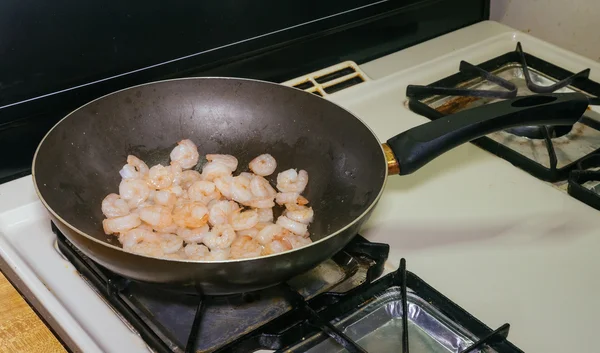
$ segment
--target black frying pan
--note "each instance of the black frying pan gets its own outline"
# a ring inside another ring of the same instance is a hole
[[[296,89],[272,83],[241,79],[219,78],[192,78],[157,82],[129,88],[104,96],[77,109],[58,123],[40,143],[33,162],[33,175],[38,194],[57,226],[73,244],[89,257],[120,275],[137,280],[185,287],[190,286],[207,294],[226,294],[260,289],[279,283],[314,267],[340,250],[350,241],[370,215],[381,195],[388,174],[409,174],[453,147],[492,132],[520,125],[572,124],[580,118],[588,105],[586,97],[577,93],[530,96],[479,107],[418,126],[392,138],[382,145],[370,129],[355,116],[330,101]],[[120,179],[119,172],[128,154],[134,154],[152,165],[157,163],[168,164],[170,151],[182,138],[191,138],[202,153],[221,153],[236,155],[240,161],[237,173],[244,170],[251,159],[262,153],[271,153],[278,160],[278,171],[293,167],[307,170],[311,179],[305,193],[316,214],[310,229],[314,242],[308,246],[260,258],[214,262],[157,259],[123,251],[115,237],[105,235],[102,229],[101,201],[108,193],[116,192]]]

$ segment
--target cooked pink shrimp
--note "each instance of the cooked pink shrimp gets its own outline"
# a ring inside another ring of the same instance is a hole
[[[128,202],[130,208],[136,207],[143,202],[147,200],[150,194],[150,189],[146,181],[137,179],[123,179],[119,185],[119,193],[120,197]]]
[[[253,228],[236,231],[236,235],[239,237],[244,236],[249,236],[253,238],[254,238],[258,235],[259,231],[256,227],[253,227]]]
[[[166,207],[157,205],[145,207],[139,210],[139,218],[146,223],[150,225],[154,228],[162,228],[170,226],[172,224],[173,220],[170,209]]]
[[[158,235],[150,230],[143,226],[138,227],[130,230],[122,234],[119,238],[119,240],[125,249],[132,247],[133,245],[143,241],[152,242],[156,242],[159,240]]]
[[[197,201],[206,204],[213,200],[218,200],[221,196],[221,194],[213,182],[202,180],[193,183],[188,190],[188,196],[190,200]]]
[[[158,234],[159,240],[164,254],[170,254],[175,253],[180,250],[183,246],[183,239],[175,234],[165,233],[161,233],[163,234]]]
[[[172,222],[169,226],[163,227],[152,227],[151,229],[156,232],[161,233],[176,233],[178,229],[179,228],[177,224],[173,223]]]
[[[108,218],[121,217],[126,215],[130,213],[130,209],[126,200],[121,199],[120,195],[113,193],[111,193],[104,198],[101,205],[101,209],[104,215]]]
[[[261,230],[260,230],[256,236],[257,241],[262,245],[266,245],[272,242],[275,236],[280,235],[281,235],[283,231],[282,227],[276,224],[272,224],[267,225]]]
[[[208,224],[198,228],[191,229],[183,227],[179,227],[177,230],[177,234],[184,240],[188,243],[201,243],[204,238],[209,232],[209,228]]]
[[[173,222],[181,227],[198,228],[203,226],[207,223],[208,219],[208,211],[207,207],[202,204],[198,202],[188,202],[177,205],[173,211]]]
[[[306,234],[307,230],[307,225],[290,219],[285,216],[281,216],[277,219],[276,224],[277,224],[293,233],[297,234],[298,235],[302,235]]]
[[[278,174],[277,179],[277,188],[282,192],[293,192],[302,193],[307,185],[309,179],[308,174],[305,170],[301,170],[298,172],[294,169],[289,169]]]
[[[314,214],[312,207],[308,207],[294,204],[286,204],[286,210],[283,215],[294,221],[306,224],[310,224],[313,220]]]
[[[142,223],[138,214],[133,213],[125,216],[112,218],[108,219],[104,219],[102,223],[104,232],[107,234],[122,233],[130,230],[137,227]]]
[[[158,205],[163,206],[170,210],[172,210],[175,205],[177,198],[176,194],[172,192],[169,190],[157,190],[159,191],[155,191],[153,197],[153,201]]]
[[[292,234],[290,234],[283,237],[292,245],[293,249],[302,247],[312,243],[312,240],[308,237]]]
[[[164,189],[170,187],[172,183],[175,176],[173,172],[172,168],[164,166],[160,164],[158,164],[150,168],[148,176],[148,181],[150,185],[157,189]]]
[[[268,154],[262,154],[255,158],[249,163],[249,167],[251,171],[257,175],[262,176],[266,176],[270,175],[275,171],[277,164],[275,158]]]
[[[275,203],[272,198],[267,198],[269,199],[255,199],[242,203],[246,206],[258,209],[269,209],[275,206]]]
[[[148,166],[140,159],[133,155],[128,155],[127,160],[127,164],[123,166],[119,173],[123,179],[141,179],[145,178],[149,171]]]
[[[210,251],[205,245],[199,244],[187,244],[184,248],[185,255],[190,259],[193,260],[206,260],[210,255]]]
[[[274,240],[264,246],[262,253],[262,255],[268,255],[283,252],[292,249],[292,245],[290,243],[286,238],[282,237],[276,237]]]
[[[273,222],[274,218],[273,217],[273,210],[270,208],[263,208],[261,209],[257,209],[258,219],[259,222]]]
[[[237,158],[231,155],[219,154],[208,154],[207,153],[206,158],[209,162],[214,162],[219,163],[225,166],[232,172],[236,170],[238,165],[238,161]]]
[[[242,236],[235,239],[231,245],[230,258],[234,259],[249,258],[261,256],[260,255],[262,251],[262,246],[255,240],[249,236]]]
[[[256,210],[249,210],[240,212],[239,208],[238,210],[231,212],[228,217],[230,225],[231,225],[235,231],[241,230],[248,229],[252,228],[256,226],[258,222],[258,214]]]
[[[277,192],[263,176],[254,175],[251,180],[250,185],[250,189],[254,197],[254,198],[261,199],[274,198]]]
[[[231,195],[233,200],[242,203],[244,203],[252,200],[254,197],[250,189],[250,180],[243,176],[237,176],[233,178],[231,186]]]
[[[230,248],[226,248],[224,249],[211,249],[210,255],[208,257],[209,260],[214,261],[220,261],[227,260],[229,257],[230,252]]]
[[[208,222],[214,226],[227,223],[229,215],[233,212],[239,209],[238,204],[232,201],[218,201],[211,205],[209,211]]]
[[[198,163],[199,159],[199,155],[197,147],[192,141],[188,139],[183,140],[179,141],[177,146],[171,151],[170,155],[170,159],[180,165],[182,169],[189,169],[193,167]]]
[[[224,249],[230,247],[236,237],[236,234],[232,226],[227,224],[220,224],[213,227],[211,231],[204,236],[203,243],[210,249]]]
[[[231,184],[233,181],[233,176],[229,175],[228,176],[224,176],[216,178],[213,181],[215,185],[215,186],[218,190],[225,198],[230,199],[231,199],[232,196],[231,191]]]
[[[275,202],[280,205],[289,204],[295,204],[304,205],[308,203],[308,200],[296,192],[284,192],[282,193],[277,193],[275,198]]]
[[[181,173],[181,174],[178,180],[179,185],[184,189],[188,189],[193,183],[197,181],[202,180],[201,174],[197,171],[193,170],[186,170]]]
[[[217,162],[207,162],[203,167],[201,176],[203,180],[212,181],[216,178],[223,177],[231,176],[232,172],[228,167],[221,163]]]

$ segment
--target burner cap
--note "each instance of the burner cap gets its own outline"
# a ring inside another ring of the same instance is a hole
[[[532,139],[544,139],[544,134],[543,132],[544,126],[522,126],[505,130],[508,132],[518,136],[526,137]],[[571,124],[566,126],[547,126],[550,139],[551,138],[555,138],[563,136],[567,134],[572,130],[573,126]]]

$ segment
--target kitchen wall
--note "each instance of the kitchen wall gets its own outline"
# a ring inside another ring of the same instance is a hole
[[[491,19],[502,23],[527,33],[595,60],[600,61],[600,0],[491,0]]]

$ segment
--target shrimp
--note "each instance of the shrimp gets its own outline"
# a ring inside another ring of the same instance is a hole
[[[208,154],[207,153],[206,158],[209,162],[214,162],[219,163],[225,166],[232,172],[236,170],[238,165],[238,161],[237,158],[231,155],[219,154]]]
[[[103,220],[102,223],[105,234],[109,234],[122,233],[137,227],[142,223],[138,214],[133,213],[125,216],[106,219]]]
[[[204,260],[210,255],[210,251],[209,250],[205,245],[199,244],[187,244],[184,248],[185,255],[190,259],[195,260]]]
[[[251,210],[240,212],[239,213],[240,209],[239,209],[229,214],[229,222],[233,229],[237,231],[252,228],[256,226],[258,222],[258,214],[256,210]]]
[[[270,208],[260,208],[262,209],[257,209],[258,219],[259,222],[273,222],[274,217],[273,216],[273,210]]]
[[[104,215],[108,218],[120,217],[128,215],[130,213],[130,209],[126,201],[122,199],[118,194],[112,193],[104,198],[101,205],[101,209]]]
[[[190,169],[198,163],[199,159],[199,155],[197,147],[190,139],[184,139],[179,141],[177,146],[171,151],[170,156],[171,161],[176,162],[183,169]]]
[[[286,210],[283,215],[294,221],[302,223],[307,224],[307,225],[313,221],[314,213],[312,207],[309,207],[292,204],[286,204]]]
[[[233,200],[243,204],[244,203],[251,201],[254,197],[250,189],[250,180],[245,177],[240,175],[233,178],[231,186],[231,194]]]
[[[141,179],[145,178],[149,171],[148,166],[140,159],[133,155],[128,155],[127,160],[127,164],[123,166],[119,173],[123,179]]]
[[[253,238],[254,238],[258,235],[259,231],[256,227],[253,227],[253,228],[236,231],[236,235],[239,237],[244,236],[249,236]]]
[[[213,181],[215,178],[231,176],[232,172],[228,167],[221,163],[214,161],[216,162],[211,162],[207,163],[203,166],[202,173],[202,179],[208,181]]]
[[[177,235],[181,237],[186,243],[201,243],[205,236],[209,233],[209,228],[208,224],[198,228],[191,229],[183,227],[179,227],[177,230]]]
[[[181,175],[177,181],[180,187],[187,190],[193,183],[197,181],[202,180],[202,176],[201,175],[198,171],[192,170],[184,170],[186,171],[182,171]]]
[[[299,248],[307,245],[312,243],[312,240],[308,237],[293,234],[289,234],[284,237],[292,246],[292,248]]]
[[[145,207],[139,210],[139,218],[146,223],[150,225],[154,228],[162,228],[170,226],[172,224],[173,220],[170,209],[169,208],[157,205]]]
[[[277,179],[277,188],[282,192],[293,192],[302,193],[307,185],[308,183],[308,174],[305,170],[301,170],[298,172],[294,169],[289,169],[278,174]]]
[[[207,223],[208,219],[208,211],[207,207],[202,204],[198,202],[187,202],[177,205],[173,211],[173,222],[179,226],[182,227],[198,228],[203,226]]]
[[[292,249],[292,245],[290,243],[286,238],[282,237],[276,237],[273,241],[267,244],[263,247],[262,255],[268,255],[283,252]]]
[[[272,198],[276,196],[277,192],[264,177],[255,175],[251,178],[250,185],[250,189],[255,198],[263,199]]]
[[[223,249],[212,249],[208,258],[209,260],[214,261],[218,261],[227,260],[229,257],[230,252],[230,248],[227,248]]]
[[[266,245],[272,242],[275,236],[282,234],[283,230],[284,230],[280,225],[274,224],[271,223],[263,228],[264,229],[260,230],[256,236],[257,241],[262,245]]]
[[[281,216],[277,218],[276,224],[277,224],[293,233],[297,234],[298,235],[303,235],[307,233],[307,225],[290,219],[285,216]]]
[[[161,233],[176,233],[179,227],[175,223],[171,223],[169,226],[163,227],[152,227],[151,229],[156,232]]]
[[[139,243],[143,241],[150,242],[158,242],[158,236],[150,230],[149,230],[142,226],[135,228],[130,230],[123,234],[119,239],[124,249],[128,249]]]
[[[146,181],[137,179],[123,179],[119,185],[119,193],[120,197],[128,202],[130,208],[136,207],[143,202],[147,200],[150,194],[150,189]]]
[[[158,235],[162,250],[164,254],[171,254],[175,253],[180,250],[183,246],[183,239],[175,234],[163,233]]]
[[[172,184],[175,177],[173,168],[167,167],[160,164],[158,164],[149,169],[148,180],[150,185],[157,189],[162,189],[169,188]]]
[[[214,226],[227,223],[228,221],[229,214],[239,209],[238,204],[232,201],[218,201],[213,204],[209,210],[208,222]]]
[[[244,205],[254,208],[259,209],[270,209],[275,206],[275,203],[272,198],[268,198],[270,199],[255,199],[244,203]]]
[[[262,246],[255,240],[249,236],[242,236],[235,239],[231,245],[230,254],[229,254],[232,259],[236,259],[257,257],[261,255],[262,250]]]
[[[211,200],[218,200],[221,196],[221,194],[213,182],[201,180],[192,184],[188,190],[188,196],[190,200],[200,202],[204,204],[208,204]]]
[[[231,191],[231,184],[233,181],[233,176],[229,175],[230,176],[225,176],[219,177],[214,179],[213,182],[218,190],[225,198],[230,199],[231,199],[232,196]]]
[[[155,204],[162,206],[170,210],[172,210],[175,205],[177,201],[177,195],[169,190],[159,190],[154,192],[153,197]]]
[[[249,163],[249,167],[252,172],[257,175],[262,176],[266,176],[270,175],[275,171],[277,164],[275,158],[268,154],[262,154],[255,158]]]
[[[280,205],[289,204],[295,204],[304,205],[308,203],[308,200],[296,192],[284,192],[282,193],[277,193],[275,197],[275,202]]]
[[[212,230],[204,236],[203,242],[211,251],[214,249],[222,249],[229,248],[235,239],[236,237],[236,233],[231,225],[223,224],[215,225]]]

